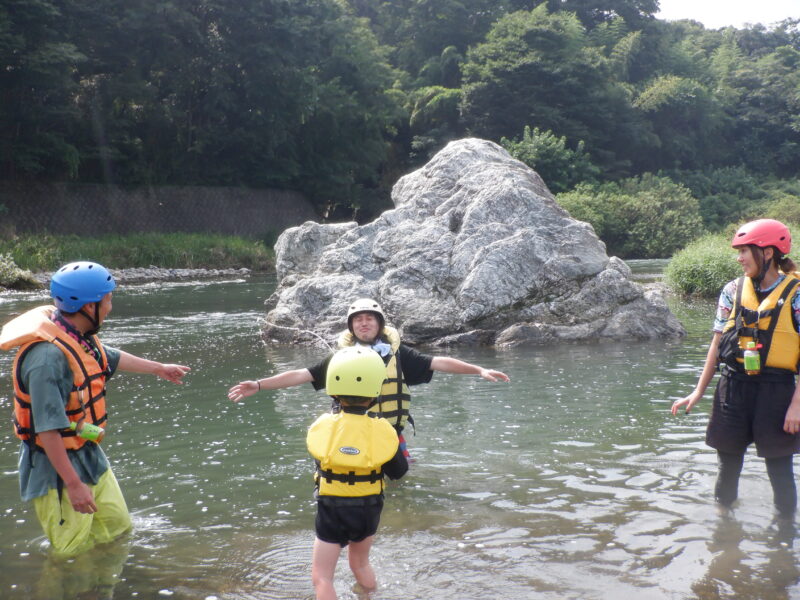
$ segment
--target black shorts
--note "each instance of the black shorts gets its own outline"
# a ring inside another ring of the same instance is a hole
[[[783,429],[785,419],[795,388],[794,378],[772,379],[752,378],[740,373],[722,374],[715,391],[712,411],[706,434],[706,444],[720,451],[735,454],[743,454],[749,444],[755,442],[758,456],[766,458],[775,458],[794,454],[800,450],[800,434],[787,434]]]
[[[383,505],[383,495],[372,495],[360,497],[317,496],[317,513],[315,523],[316,536],[322,541],[337,544],[343,547],[347,546],[350,542],[359,542],[376,533],[378,526]]]

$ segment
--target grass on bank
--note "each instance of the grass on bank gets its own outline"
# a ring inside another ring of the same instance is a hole
[[[19,235],[0,240],[0,255],[8,254],[20,268],[35,272],[52,271],[65,263],[81,260],[92,260],[112,269],[157,267],[166,268],[205,268],[209,269],[246,268],[260,272],[271,271],[274,267],[274,252],[261,241],[216,234],[184,233],[136,233],[125,235],[105,235],[91,238],[74,235]]]
[[[736,251],[730,246],[735,228],[731,225],[726,232],[706,235],[692,242],[673,256],[665,271],[665,281],[670,288],[679,293],[708,298],[717,298],[726,283],[742,275],[742,270],[736,260]],[[800,224],[786,223],[791,231],[800,231]]]

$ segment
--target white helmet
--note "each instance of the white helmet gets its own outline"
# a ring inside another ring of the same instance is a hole
[[[380,305],[375,300],[367,298],[362,298],[355,301],[348,307],[347,320],[348,329],[352,332],[352,317],[363,312],[367,312],[375,314],[379,322],[379,328],[383,329],[385,322],[385,315]]]

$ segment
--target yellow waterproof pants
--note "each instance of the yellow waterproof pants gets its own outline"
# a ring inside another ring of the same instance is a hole
[[[34,508],[40,523],[51,544],[53,552],[62,557],[69,557],[83,552],[98,544],[110,542],[131,529],[131,521],[127,506],[117,481],[110,467],[100,478],[96,485],[90,485],[98,511],[92,514],[77,513],[72,507],[67,491],[63,491],[60,503],[57,490],[51,489],[46,495],[33,499]]]

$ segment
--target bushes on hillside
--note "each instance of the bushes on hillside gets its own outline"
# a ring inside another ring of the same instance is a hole
[[[591,223],[599,237],[606,243],[608,253],[623,258],[666,258],[695,239],[704,231],[697,201],[686,188],[673,182],[667,178],[647,174],[639,178],[633,178],[617,183],[607,183],[599,185],[580,185],[570,192],[559,194],[556,199],[573,217]]]

